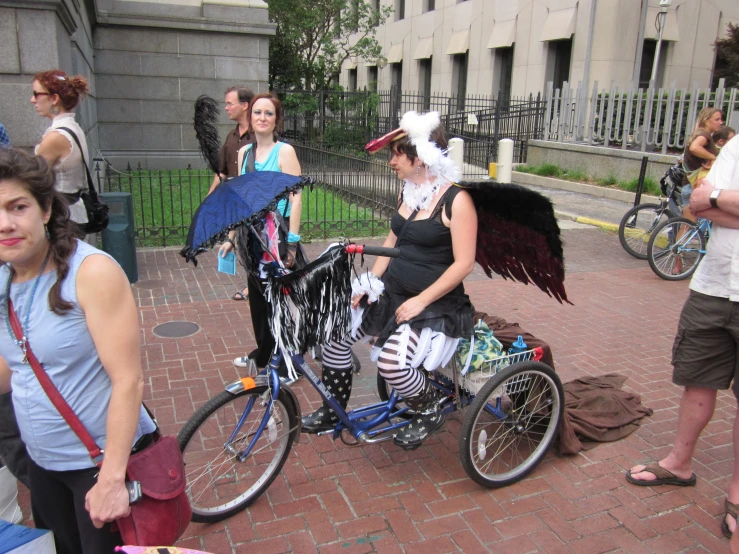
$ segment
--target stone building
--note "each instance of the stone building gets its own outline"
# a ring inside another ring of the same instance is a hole
[[[0,0],[0,120],[8,131],[14,146],[31,147],[38,143],[49,121],[38,116],[29,101],[33,76],[38,71],[59,68],[70,74],[82,74],[89,79],[91,94],[77,109],[78,119],[87,133],[92,156],[103,155],[117,167],[124,167],[128,161],[152,168],[177,168],[192,163],[202,167],[192,126],[194,100],[201,94],[209,94],[221,102],[226,88],[235,84],[245,84],[258,93],[268,90],[268,38],[275,34],[275,25],[269,22],[266,2],[259,0]],[[231,126],[224,113],[221,120],[223,137]]]
[[[583,78],[594,0],[370,0],[376,5],[391,6],[395,11],[377,33],[386,61],[379,66],[372,60],[346,60],[339,79],[348,89],[366,86],[375,81],[382,90],[396,85],[405,90],[459,94],[496,94],[499,90],[514,97],[545,91],[547,82],[554,81],[555,87],[566,81],[575,87]],[[643,15],[642,0],[596,0],[588,91],[596,80],[601,88],[611,86],[629,87],[635,80],[645,87],[649,80],[656,49],[657,30],[655,26],[660,0],[649,0]],[[727,23],[739,24],[739,2],[735,0],[673,0],[666,16],[656,86],[705,87],[711,86],[715,56],[712,43],[726,36]],[[637,46],[642,20],[645,32],[641,58],[637,61]]]

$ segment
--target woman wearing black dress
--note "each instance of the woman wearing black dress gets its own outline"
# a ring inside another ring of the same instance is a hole
[[[397,211],[391,219],[391,231],[382,246],[399,248],[400,256],[396,259],[379,257],[370,272],[354,282],[352,304],[356,321],[350,341],[325,345],[322,350],[322,382],[344,408],[348,403],[352,382],[351,345],[358,340],[376,336],[375,350],[378,371],[418,415],[398,432],[393,442],[405,448],[415,448],[431,433],[441,427],[444,417],[439,404],[442,399],[438,390],[430,384],[426,372],[434,370],[451,357],[459,338],[471,336],[473,331],[473,309],[462,283],[475,264],[477,213],[469,193],[453,185],[460,174],[446,154],[447,143],[444,129],[436,112],[421,115],[409,111],[402,119],[400,128],[369,144],[367,150],[373,152],[390,145],[393,155],[389,163],[404,183]],[[303,418],[303,431],[313,433],[333,429],[339,419],[325,404],[314,413]]]

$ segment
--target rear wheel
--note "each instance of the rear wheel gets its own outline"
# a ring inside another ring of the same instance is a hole
[[[622,246],[629,254],[639,259],[647,259],[647,247],[650,236],[659,223],[672,216],[665,204],[640,204],[627,211],[620,222],[618,234]]]
[[[560,380],[552,368],[540,362],[527,361],[512,365],[502,370],[488,381],[476,396],[465,414],[460,437],[460,453],[462,464],[469,477],[479,484],[489,488],[498,488],[518,482],[537,467],[544,458],[558,434],[564,411],[564,393]]]
[[[290,428],[298,422],[293,406],[284,391],[280,391],[279,398],[272,403],[267,425],[259,435],[249,455],[241,462],[240,457],[254,439],[267,410],[270,391],[265,385],[236,394],[224,391],[197,410],[179,433],[178,440],[184,459],[187,481],[187,490],[193,511],[192,522],[218,522],[246,508],[266,490],[280,472],[289,454],[294,439]]]
[[[671,219],[658,225],[653,232],[648,244],[648,260],[651,268],[658,276],[666,280],[681,280],[693,275],[705,253],[706,239],[697,224],[685,218],[679,218]]]

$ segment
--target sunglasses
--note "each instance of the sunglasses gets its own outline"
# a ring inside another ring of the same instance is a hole
[[[51,94],[47,92],[32,91],[32,96],[36,99],[40,96],[48,96]]]

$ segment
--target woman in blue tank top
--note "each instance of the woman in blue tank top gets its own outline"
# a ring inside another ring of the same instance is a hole
[[[54,188],[54,176],[45,159],[14,150],[0,152],[0,259],[7,263],[0,271],[0,395],[11,390],[16,419],[29,455],[32,509],[36,527],[53,530],[58,554],[109,554],[122,543],[119,533],[111,531],[109,523],[130,513],[125,477],[129,455],[151,442],[155,425],[142,407],[143,377],[141,366],[138,311],[125,273],[110,256],[75,238],[66,202]],[[83,444],[51,402],[25,357],[22,341],[16,340],[9,321],[9,298],[28,343],[47,376],[105,454],[101,469],[97,467]]]
[[[248,119],[254,142],[244,147],[240,153],[242,161],[240,173],[244,174],[253,167],[253,171],[275,171],[297,176],[301,175],[301,168],[294,147],[276,139],[282,124],[282,109],[280,101],[265,92],[254,97],[248,109]],[[269,363],[275,344],[268,323],[268,309],[260,276],[261,271],[260,262],[255,260],[258,254],[262,261],[271,260],[271,256],[264,257],[248,229],[241,228],[238,233],[238,243],[244,246],[239,249],[241,262],[247,269],[247,282],[250,311],[257,347],[247,355],[234,359],[234,365],[245,368],[252,362],[260,369]],[[289,204],[285,199],[278,203],[276,210],[278,214],[288,220],[289,232],[286,238],[286,253],[282,261],[287,268],[291,268],[296,261],[304,261],[304,254],[300,246],[300,223],[302,208],[301,191],[290,195]],[[224,255],[234,248],[234,240],[237,236],[237,230],[229,232],[229,237],[220,248],[219,255]],[[289,382],[287,369],[281,366],[279,372],[284,382]]]

